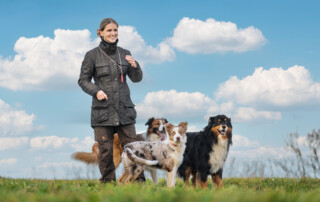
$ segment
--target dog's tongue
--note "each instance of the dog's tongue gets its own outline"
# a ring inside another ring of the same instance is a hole
[[[164,133],[159,132],[158,135],[160,136],[161,140],[161,141],[165,140],[166,136]]]

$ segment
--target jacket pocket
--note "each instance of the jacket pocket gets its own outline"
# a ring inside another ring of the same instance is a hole
[[[136,111],[134,107],[135,105],[132,103],[125,103],[124,106],[125,112],[127,116],[128,117],[132,119],[135,119],[137,115]]]
[[[96,69],[95,67],[96,72],[96,76],[99,77],[106,76],[110,74],[110,68],[109,64],[105,63],[98,63],[95,65]]]
[[[109,117],[109,111],[108,107],[94,107],[96,108],[92,108],[91,114],[91,118],[92,122],[97,123],[101,123],[107,121]]]

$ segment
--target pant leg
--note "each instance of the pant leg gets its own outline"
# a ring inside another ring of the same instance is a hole
[[[117,127],[117,132],[119,136],[119,138],[123,148],[124,148],[125,145],[131,142],[137,141],[137,138],[135,126],[134,124],[130,124],[126,125],[121,125]],[[137,181],[139,181],[144,182],[145,180],[144,172],[145,171],[141,172],[141,173],[136,180]]]
[[[101,175],[100,182],[105,182],[116,181],[115,168],[113,161],[113,139],[115,131],[115,127],[111,126],[106,126],[108,127],[95,127],[94,129],[95,139],[98,143],[99,151],[99,167]]]

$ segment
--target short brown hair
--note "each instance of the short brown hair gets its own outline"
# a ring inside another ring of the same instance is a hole
[[[118,28],[119,25],[118,24],[114,19],[110,18],[106,18],[104,19],[100,22],[100,26],[98,30],[97,28],[97,36],[100,37],[101,37],[99,32],[104,30],[105,26],[111,23],[113,23],[117,25]]]

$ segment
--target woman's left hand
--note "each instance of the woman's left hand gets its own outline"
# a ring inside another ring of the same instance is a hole
[[[126,55],[125,59],[129,62],[132,67],[136,68],[137,67],[137,63],[136,63],[134,58],[131,56],[130,55]]]

